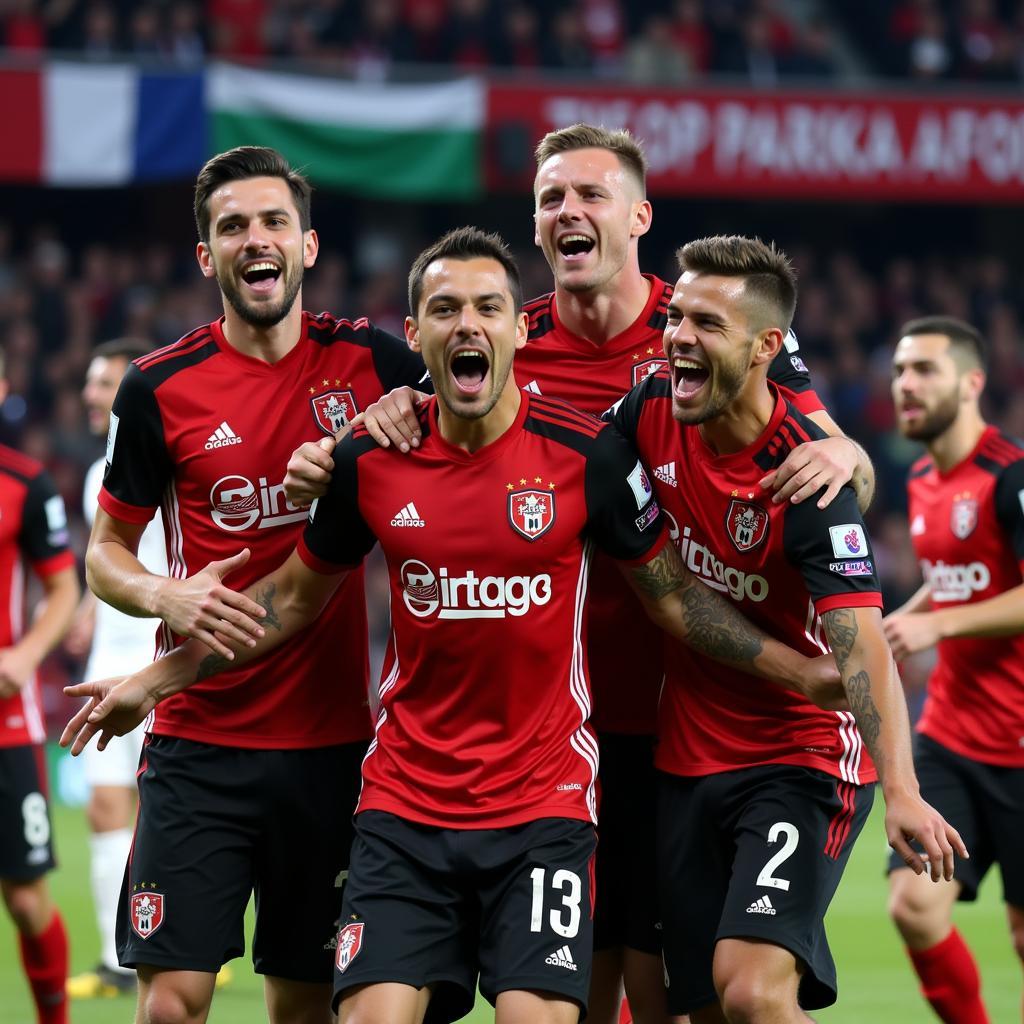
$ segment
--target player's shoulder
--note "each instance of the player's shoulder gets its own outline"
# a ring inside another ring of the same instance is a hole
[[[784,404],[783,414],[772,433],[767,437],[755,457],[755,461],[766,471],[782,464],[790,453],[801,444],[823,439],[829,435],[808,416],[796,408],[780,389],[778,400]]]
[[[908,480],[911,481],[919,480],[936,471],[936,466],[934,460],[929,454],[925,453],[918,458],[912,463],[908,473]]]
[[[196,328],[177,341],[138,358],[133,361],[128,379],[143,379],[154,390],[174,376],[204,362],[220,352],[210,323]]]
[[[528,342],[533,343],[550,334],[554,328],[553,308],[554,304],[554,293],[550,292],[526,301],[523,306],[523,311],[528,317]]]
[[[44,473],[45,469],[42,463],[10,447],[0,445],[0,475],[13,479],[23,484],[27,484],[34,480]]]
[[[335,453],[336,461],[340,454],[347,454],[351,459],[356,460],[370,453],[376,452],[408,461],[415,453],[401,453],[393,444],[384,449],[375,441],[364,423],[359,423],[353,427],[349,435],[340,442]],[[432,434],[432,423],[429,409],[436,400],[432,395],[429,399],[418,404],[415,410],[421,433],[421,443],[417,451],[422,451],[427,440]]]
[[[323,346],[329,346],[346,343],[362,347],[371,347],[385,338],[394,338],[377,327],[366,317],[352,319],[336,316],[329,312],[325,311],[318,314],[305,313],[306,336],[314,343]]]
[[[529,404],[523,424],[524,431],[556,442],[581,453],[586,453],[607,425],[595,416],[580,410],[565,400],[523,391],[523,395]]]
[[[998,428],[990,428],[983,437],[974,456],[974,464],[998,477],[1010,467],[1017,468],[1020,463],[1024,462],[1024,442],[1007,434]]]

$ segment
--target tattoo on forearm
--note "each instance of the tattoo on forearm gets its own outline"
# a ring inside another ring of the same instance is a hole
[[[657,601],[681,587],[679,556],[670,544],[666,544],[660,553],[645,565],[634,567],[632,571],[634,583],[646,596]]]
[[[855,613],[852,609],[838,609],[825,613],[822,617],[822,622],[838,667],[841,675],[845,676],[845,668],[852,651],[858,635],[858,630]]]
[[[278,617],[273,601],[278,587],[273,583],[268,583],[253,596],[253,600],[264,608],[265,614],[263,618],[259,620],[261,625],[281,631],[282,625]],[[215,653],[211,653],[200,662],[197,668],[195,682],[201,681],[222,671],[233,664],[232,660]]]

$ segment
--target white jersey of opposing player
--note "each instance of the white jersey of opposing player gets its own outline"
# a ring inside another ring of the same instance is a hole
[[[97,601],[93,641],[84,677],[87,681],[136,672],[154,659],[155,641],[159,619],[131,617],[101,601]],[[167,560],[161,519],[157,515],[147,526],[140,540],[138,557],[147,570],[158,575],[167,575]],[[94,521],[105,463],[102,457],[90,467],[85,479],[83,493],[83,510],[90,527]]]

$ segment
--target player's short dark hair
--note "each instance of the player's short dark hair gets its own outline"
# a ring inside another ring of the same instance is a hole
[[[142,339],[129,337],[122,337],[103,342],[95,346],[90,353],[91,358],[123,358],[130,362],[150,353],[153,349],[152,343]]]
[[[536,146],[535,155],[538,170],[549,158],[560,153],[589,148],[605,149],[615,154],[623,167],[634,179],[640,189],[641,195],[646,195],[647,160],[640,144],[628,130],[610,130],[604,127],[581,123],[547,133]]]
[[[408,295],[410,312],[413,317],[417,316],[426,270],[433,263],[442,259],[468,260],[478,258],[490,258],[501,264],[504,268],[516,313],[522,308],[522,286],[517,262],[507,244],[499,234],[485,232],[470,225],[451,230],[417,256],[410,271],[408,281]]]
[[[302,174],[292,169],[283,155],[273,148],[254,146],[239,146],[210,158],[199,172],[196,182],[194,198],[195,221],[200,239],[208,243],[210,235],[209,199],[218,188],[229,182],[260,177],[278,177],[287,183],[299,214],[301,230],[311,230],[311,186]]]
[[[980,331],[967,322],[951,316],[936,315],[914,319],[901,326],[899,337],[931,334],[944,336],[949,339],[951,352],[955,358],[965,358],[972,365],[986,369],[988,358],[986,341]]]
[[[777,325],[785,334],[791,326],[796,307],[797,293],[796,272],[787,256],[772,243],[766,244],[758,238],[731,235],[727,236],[711,236],[689,242],[676,251],[676,257],[680,271],[711,275],[744,278],[746,295],[771,308],[779,317]]]

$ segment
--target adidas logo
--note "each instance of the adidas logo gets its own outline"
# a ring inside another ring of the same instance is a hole
[[[565,945],[545,958],[545,963],[551,965],[557,966],[576,972],[578,968],[567,945]]]
[[[205,445],[205,450],[211,450],[238,444],[242,444],[243,438],[235,434],[235,433],[225,420],[221,424],[208,439]]]
[[[391,522],[392,526],[401,528],[408,527],[424,528],[425,524],[414,504],[410,502],[397,512]]]
[[[767,895],[753,903],[748,907],[746,912],[749,914],[763,914],[775,916],[777,912]]]
[[[676,470],[676,465],[674,461],[657,467],[654,474],[657,479],[672,487],[677,487]]]
[[[523,390],[536,394],[542,394],[538,381],[534,380],[528,384],[523,387]]]

